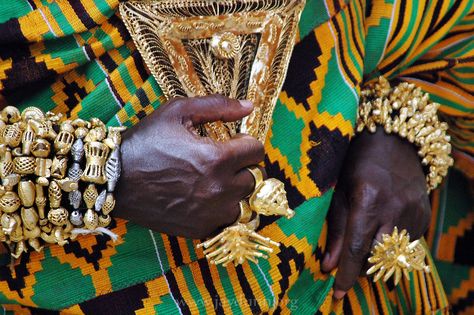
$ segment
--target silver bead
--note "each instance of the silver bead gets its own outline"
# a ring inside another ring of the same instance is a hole
[[[107,188],[109,192],[113,192],[118,181],[121,173],[121,163],[120,148],[118,145],[112,152],[106,164],[106,176],[108,181],[107,182]]]
[[[101,209],[104,203],[105,203],[107,191],[104,189],[99,195],[96,200],[95,205],[95,211],[99,212]]]
[[[71,148],[71,154],[75,162],[80,162],[84,155],[84,144],[82,140],[83,139],[77,139]]]
[[[70,180],[78,182],[79,181],[81,177],[83,172],[80,167],[79,163],[75,162],[71,165],[71,166],[68,171],[68,176]]]
[[[70,222],[75,226],[79,226],[83,225],[83,215],[79,212],[81,211],[75,210],[70,215]]]
[[[82,199],[82,193],[78,190],[76,190],[69,193],[69,200],[70,204],[74,209],[78,209],[80,206]]]

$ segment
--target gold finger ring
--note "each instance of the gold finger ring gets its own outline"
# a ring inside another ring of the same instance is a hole
[[[239,202],[240,212],[239,218],[237,219],[235,223],[247,223],[251,220],[253,212],[252,211],[247,201],[243,200]]]
[[[382,243],[378,242],[374,247],[368,260],[373,266],[367,271],[367,275],[375,274],[373,281],[376,282],[381,279],[385,282],[394,275],[394,284],[397,285],[401,279],[403,274],[409,280],[409,272],[414,270],[419,271],[430,272],[430,267],[426,265],[425,261],[426,255],[426,249],[418,239],[410,243],[410,237],[408,233],[405,229],[399,233],[396,226],[391,235],[387,234],[382,234]]]
[[[259,186],[264,182],[263,175],[262,171],[256,166],[250,166],[252,167],[248,167],[247,169],[252,175],[255,181],[255,183],[254,190],[258,189]]]

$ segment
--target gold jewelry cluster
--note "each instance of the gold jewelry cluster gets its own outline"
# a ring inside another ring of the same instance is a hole
[[[415,270],[419,271],[430,272],[430,267],[425,264],[426,251],[419,239],[410,243],[410,237],[406,230],[402,230],[399,234],[397,226],[391,235],[385,233],[382,237],[384,241],[375,245],[372,251],[372,255],[367,261],[374,265],[367,271],[367,275],[375,274],[373,281],[376,282],[381,279],[386,282],[394,275],[394,284],[397,285],[404,274],[407,279],[410,279],[409,272]]]
[[[294,211],[289,208],[283,183],[273,178],[263,180],[263,175],[261,171],[258,167],[251,167],[246,169],[253,175],[255,182],[255,187],[254,191],[247,200],[241,200],[240,205],[241,213],[237,221],[232,225],[226,228],[216,236],[205,242],[198,245],[198,248],[204,247],[204,253],[209,261],[214,264],[221,264],[224,266],[232,262],[236,265],[242,264],[247,260],[257,263],[258,258],[268,259],[268,254],[273,252],[272,247],[279,247],[279,243],[272,241],[270,238],[262,236],[256,232],[260,222],[260,215],[268,216],[273,215],[285,216],[289,219],[294,216]]]
[[[2,181],[0,188],[0,241],[6,243],[10,250],[12,257],[18,258],[29,249],[27,244],[36,251],[41,251],[44,243],[49,243],[63,245],[78,235],[103,231],[111,222],[110,212],[114,209],[115,203],[113,193],[121,172],[120,151],[121,133],[125,128],[106,127],[103,122],[96,118],[86,121],[81,119],[61,121],[61,116],[49,112],[45,114],[37,107],[29,107],[20,114],[17,108],[9,106],[0,112],[0,177]]]
[[[370,132],[375,132],[378,124],[383,126],[386,133],[396,134],[414,144],[419,148],[418,154],[427,170],[426,178],[428,191],[435,189],[447,174],[449,167],[453,165],[453,160],[450,156],[451,151],[450,138],[446,133],[449,125],[439,121],[437,113],[440,104],[430,102],[428,94],[423,92],[413,84],[404,82],[393,88],[385,78],[381,77],[361,92],[361,103],[359,109],[357,125],[357,131],[360,132],[367,128]]]

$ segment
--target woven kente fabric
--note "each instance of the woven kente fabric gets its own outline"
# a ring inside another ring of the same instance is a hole
[[[198,241],[169,236],[148,230],[120,219],[114,221],[112,230],[121,237],[115,243],[105,236],[87,236],[61,247],[49,246],[42,253],[27,253],[10,269],[6,255],[0,264],[0,303],[7,314],[39,314],[48,312],[66,314],[185,314],[260,313],[283,314],[294,312],[301,314],[443,314],[449,312],[448,300],[435,267],[431,274],[413,273],[398,285],[372,282],[363,276],[343,300],[335,303],[332,298],[333,274],[324,274],[319,270],[326,240],[325,219],[340,169],[353,133],[361,86],[380,75],[416,83],[442,103],[441,112],[451,124],[455,147],[464,154],[472,154],[474,66],[473,40],[474,0],[443,1],[439,0],[308,0],[299,28],[299,35],[285,84],[275,111],[273,124],[266,143],[266,167],[270,176],[280,178],[285,184],[291,206],[296,212],[295,218],[268,218],[262,221],[260,233],[282,243],[268,260],[226,268],[210,265],[195,246]],[[162,92],[144,64],[117,12],[118,0],[0,0],[0,104],[17,106],[22,109],[33,105],[74,118],[88,118],[95,116],[113,125],[133,126],[166,101]],[[447,264],[448,277],[456,278],[448,292],[452,301],[472,301],[472,268],[463,269],[464,275],[457,277]],[[449,231],[438,234],[438,245]],[[458,224],[467,233],[466,224]]]

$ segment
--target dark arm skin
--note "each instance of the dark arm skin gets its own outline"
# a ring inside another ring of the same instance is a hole
[[[365,273],[367,261],[375,240],[381,241],[383,234],[391,234],[395,225],[400,229],[407,229],[412,240],[420,239],[429,226],[431,211],[426,185],[425,176],[415,146],[407,141],[395,135],[388,135],[381,129],[374,134],[364,132],[356,137],[351,144],[335,193],[328,216],[328,238],[326,251],[321,268],[327,273],[338,267],[334,288],[334,295],[335,299],[341,299],[355,283],[360,274]]]

